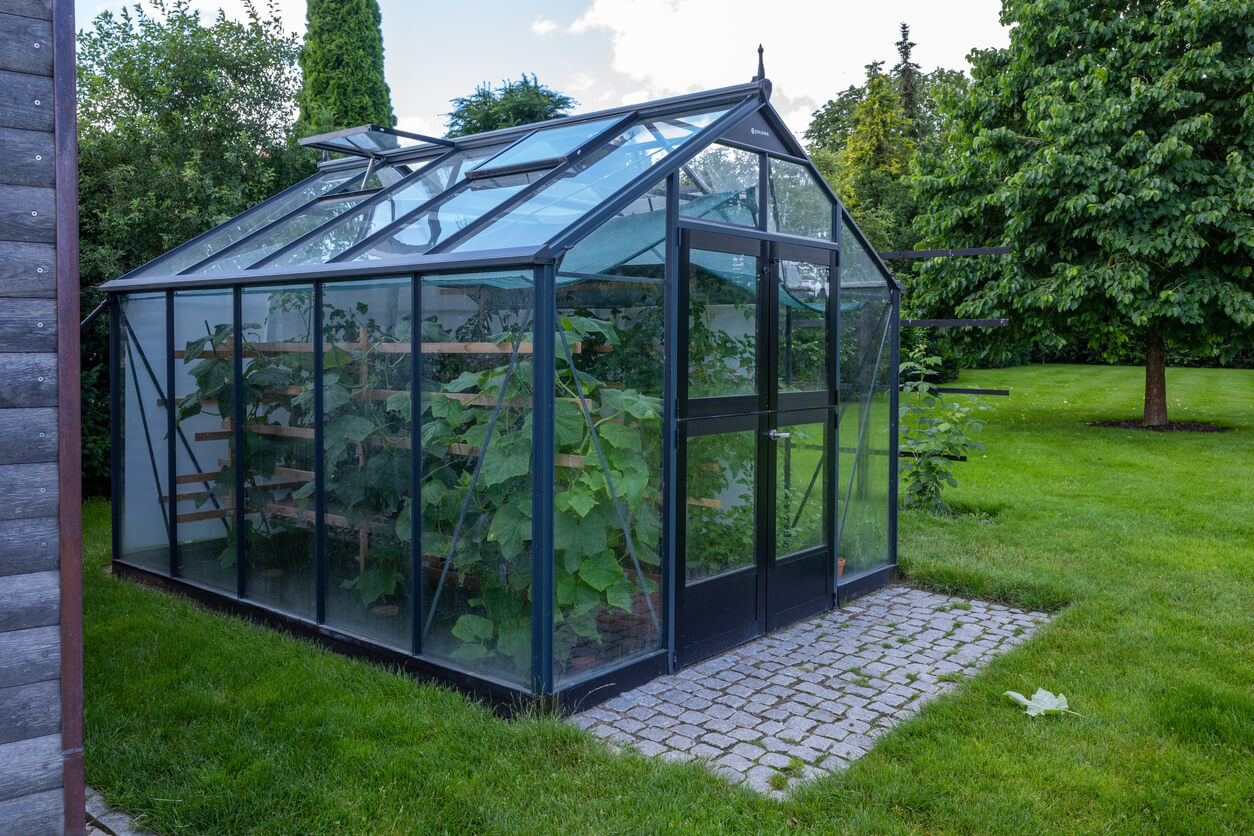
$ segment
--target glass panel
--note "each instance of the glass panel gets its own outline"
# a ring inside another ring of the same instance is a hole
[[[767,221],[769,230],[816,239],[833,240],[832,217],[833,203],[808,169],[802,166],[770,157],[770,211]]]
[[[327,624],[407,649],[412,640],[410,485],[412,438],[410,416],[412,289],[409,278],[395,280],[328,284],[323,291],[323,362],[324,458],[328,573],[326,617]]]
[[[758,227],[760,154],[716,144],[703,150],[690,162],[681,169],[680,184],[681,190],[680,215],[713,221],[751,227]]]
[[[496,249],[541,244],[601,205],[605,200],[681,146],[726,111],[718,111],[665,118],[635,125],[598,150],[585,155],[561,177],[483,230],[454,247],[453,251]]]
[[[757,434],[754,430],[688,438],[687,445],[685,577],[689,583],[755,565],[755,520],[756,512],[755,485]]]
[[[748,255],[698,250],[690,252],[689,286],[688,385],[690,398],[751,394],[756,393],[756,333],[758,266],[759,259]]]
[[[359,169],[314,175],[288,194],[244,217],[236,218],[222,225],[210,236],[195,245],[156,260],[136,271],[134,275],[171,275],[182,271],[246,236],[349,180],[360,181],[365,166]]]
[[[123,395],[123,447],[121,560],[167,575],[170,569],[167,487],[168,467],[166,397],[166,296],[161,294],[123,296],[120,370]]]
[[[314,471],[312,289],[308,286],[277,288],[246,288],[243,293],[243,333],[240,347],[244,364],[245,508],[247,528],[245,550],[247,565],[246,596],[271,607],[308,618],[314,617],[315,578],[312,480]]]
[[[840,282],[842,288],[859,287],[882,288],[888,286],[888,278],[848,225],[842,219]]]
[[[476,167],[484,170],[562,157],[570,153],[597,134],[611,126],[617,119],[603,119],[590,122],[538,130]]]
[[[375,233],[444,191],[460,179],[468,164],[498,150],[500,146],[492,146],[455,155],[414,180],[407,183],[384,200],[340,216],[337,222],[316,237],[271,262],[275,267],[324,263]]]
[[[423,144],[424,140],[387,133],[386,131],[367,130],[334,139],[320,140],[316,147],[332,149],[343,149],[347,154],[365,150],[370,153],[381,153],[414,147]]]
[[[778,386],[780,392],[819,391],[827,389],[827,306],[830,289],[830,266],[784,260],[779,263],[780,287],[779,321],[777,334]]]
[[[560,279],[557,304],[560,328],[557,346],[555,573],[555,673],[559,683],[658,648],[661,640],[662,471],[661,467],[664,305],[660,258],[644,265],[605,264],[603,269],[629,275],[600,274],[596,280]],[[638,227],[637,244],[616,251],[610,234],[590,236],[565,258],[595,269],[601,260],[620,262],[641,243],[664,237],[664,213],[649,210],[649,200],[633,203],[640,211],[612,219],[601,229]],[[657,278],[634,277],[636,271],[657,273]],[[580,377],[573,376],[566,349]]]
[[[614,217],[589,234],[564,256],[559,266],[558,286],[571,284],[581,280],[598,280],[611,276],[640,278],[639,286],[648,284],[647,280],[660,283],[664,276],[666,227],[665,210],[666,185],[663,180],[630,203]],[[617,280],[605,288],[617,292],[628,285]]]
[[[420,434],[422,441],[422,564],[424,591],[423,651],[426,656],[524,686],[530,687],[532,524],[532,318],[535,296],[529,271],[422,277],[422,357]]]
[[[175,393],[178,400],[178,432],[176,436],[176,459],[180,502],[178,506],[179,572],[182,577],[229,592],[233,597],[237,590],[237,573],[234,501],[235,474],[233,433],[228,428],[233,415],[234,353],[232,292],[217,290],[202,292],[180,292],[175,294]]]
[[[838,554],[845,562],[843,579],[887,564],[889,558],[888,519],[891,486],[888,477],[893,447],[891,436],[891,386],[896,383],[891,371],[891,296],[882,274],[846,228],[842,232],[840,339],[839,446],[838,508],[840,540]]]
[[[216,274],[226,272],[240,271],[303,234],[340,215],[365,198],[361,195],[342,197],[333,197],[310,204],[299,212],[253,240],[199,268],[196,274]]]
[[[776,486],[776,552],[777,558],[827,544],[827,527],[823,512],[826,489],[824,443],[824,422],[802,424],[781,424],[779,432],[791,434],[777,441]]]
[[[436,206],[424,212],[394,234],[375,243],[372,247],[350,260],[374,260],[422,253],[494,209],[514,194],[546,173],[536,171],[472,181]]]

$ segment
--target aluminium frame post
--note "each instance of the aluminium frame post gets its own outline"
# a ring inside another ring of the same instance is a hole
[[[663,547],[663,619],[668,672],[674,672],[677,650],[676,625],[677,493],[678,489],[676,463],[678,451],[678,360],[682,350],[679,344],[679,227],[679,173],[673,171],[666,179],[666,230],[663,283],[664,326],[663,337],[662,517]]]
[[[323,368],[324,364],[323,345],[323,296],[325,284],[321,281],[315,281],[312,286],[312,321],[310,338],[313,346],[314,434],[314,481],[315,485],[314,532],[315,584],[315,621],[322,625],[326,620],[327,567],[325,465],[324,448],[325,441],[323,390]]]
[[[901,291],[895,286],[890,289],[892,304],[891,320],[889,324],[891,344],[890,359],[891,366],[886,383],[889,387],[890,395],[890,407],[889,438],[887,442],[889,464],[888,508],[889,563],[894,569],[897,565],[897,526],[899,462],[898,450],[899,440],[899,376],[900,354],[900,317]]]
[[[232,421],[234,452],[234,490],[233,501],[237,578],[237,598],[244,599],[246,592],[246,570],[247,510],[245,492],[245,470],[247,466],[245,444],[243,390],[243,339],[242,286],[235,286],[232,290],[232,365]]]
[[[178,577],[179,565],[179,543],[177,517],[178,498],[177,493],[177,449],[176,445],[177,423],[177,401],[175,397],[175,386],[174,339],[175,329],[174,310],[175,294],[172,289],[165,292],[166,372],[165,398],[167,433],[167,486],[169,517],[169,577]]]
[[[421,405],[422,338],[421,287],[421,274],[415,273],[410,276],[411,308],[411,371],[410,394],[411,417],[409,431],[411,443],[410,505],[411,521],[410,543],[411,589],[411,652],[415,657],[422,654],[422,628],[424,612],[425,588],[422,570],[422,505],[420,495],[422,487],[422,442],[420,429]]]
[[[829,491],[831,495],[831,515],[829,521],[829,537],[832,544],[832,602],[834,607],[839,601],[839,563],[841,556],[840,531],[841,508],[840,483],[840,422],[842,408],[841,395],[841,307],[842,303],[841,278],[843,259],[842,210],[838,201],[831,204],[832,232],[833,240],[837,247],[834,257],[830,283],[829,302],[833,312],[829,317],[829,350],[832,354],[831,369],[832,397],[830,401],[832,412],[831,432],[833,437]]]
[[[554,656],[553,652],[555,581],[554,571],[555,441],[555,352],[556,302],[554,265],[548,264],[534,267],[534,288],[535,317],[533,324],[533,428],[532,461],[533,478],[532,627],[532,690],[535,695],[548,696],[554,692]]]
[[[117,560],[121,557],[124,498],[122,493],[124,466],[123,443],[124,417],[122,399],[122,384],[123,380],[121,338],[121,297],[115,294],[109,294],[109,342],[110,432],[110,466],[111,518],[112,522],[111,537],[112,559]]]

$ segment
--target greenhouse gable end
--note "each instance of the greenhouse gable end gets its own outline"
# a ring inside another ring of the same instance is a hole
[[[369,126],[305,140],[329,153],[315,175],[105,287],[111,296],[115,562],[123,571],[509,702],[521,695],[555,695],[567,705],[587,704],[886,584],[895,563],[897,285],[771,107],[768,81],[760,82],[445,141]]]

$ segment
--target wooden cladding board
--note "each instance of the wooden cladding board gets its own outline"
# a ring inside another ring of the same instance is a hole
[[[55,243],[55,193],[53,188],[26,186],[0,185],[0,242]],[[3,252],[0,248],[0,258]]]
[[[51,3],[47,0],[0,0],[0,13],[16,15],[49,21],[51,20]]]
[[[29,836],[58,836],[64,832],[65,803],[62,790],[59,788],[21,796],[0,802],[0,820],[8,833]]]
[[[0,128],[0,147],[5,150],[0,156],[0,184],[41,187],[51,187],[54,183],[53,160],[53,148],[54,136],[52,132],[22,130],[14,128]]]
[[[48,735],[54,735],[60,731],[60,695],[57,681],[49,680],[0,689],[0,745],[31,738]]]
[[[52,100],[53,88],[52,78],[22,73],[0,70],[0,126],[36,131],[52,131],[54,127]]]
[[[56,259],[55,248],[52,244],[27,242],[0,242],[0,297],[45,298],[50,299],[55,298],[55,277]]]
[[[5,546],[0,552],[0,576],[33,572],[52,571],[58,569],[59,543],[58,519],[55,515],[41,518],[23,518],[0,521],[0,542]]]
[[[0,409],[43,407],[55,407],[57,403],[57,356],[53,353],[30,354],[26,353],[0,353]]]
[[[56,332],[55,301],[48,299],[5,299],[0,306],[0,352],[56,352]]]
[[[47,735],[0,744],[0,801],[53,789],[60,787],[62,764],[60,734],[55,732]]]
[[[34,836],[63,833],[76,817],[67,818],[62,786],[67,771],[62,742],[61,627],[58,442],[57,216],[53,88],[54,56],[51,0],[0,0],[0,195],[0,832]],[[69,643],[66,657],[73,660],[75,651]]]
[[[58,512],[58,468],[55,462],[26,464],[0,465],[0,519],[7,520],[24,518],[56,516]]]
[[[55,408],[36,408],[24,409],[0,409],[0,437],[4,442],[0,447],[0,465],[46,462],[55,462],[57,458],[58,431],[57,426],[57,414]]]
[[[48,77],[53,75],[52,27],[50,21],[26,16],[13,15],[0,11],[0,70],[10,71]]]

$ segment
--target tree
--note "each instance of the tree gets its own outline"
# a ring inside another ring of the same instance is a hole
[[[1060,345],[1084,333],[1090,346],[1112,359],[1129,340],[1143,342],[1146,356],[1145,424],[1157,428],[1167,424],[1164,351],[1167,345],[1229,357],[1254,342],[1254,92],[1254,65],[1248,53],[1254,29],[1254,5],[1249,2],[1007,0],[1001,19],[1012,27],[1010,47],[973,53],[973,83],[957,106],[949,151],[920,161],[917,193],[927,210],[917,225],[927,247],[1010,245],[1014,257],[931,261],[924,266],[914,300],[923,313],[982,317],[1009,315],[1018,328],[1006,335],[981,336],[986,352],[1037,339]]]
[[[307,0],[307,30],[299,61],[305,78],[301,97],[300,132],[305,135],[365,124],[392,126],[396,123],[390,99],[390,91],[384,76],[381,14],[377,0]]]
[[[565,116],[576,102],[571,98],[540,84],[534,74],[529,78],[524,72],[519,81],[506,80],[495,90],[486,82],[478,86],[470,96],[452,99],[453,110],[449,114],[447,137],[455,137],[535,122]]]
[[[315,156],[296,145],[291,136],[295,95],[299,88],[296,36],[285,33],[277,17],[262,18],[252,3],[245,1],[245,22],[230,21],[221,13],[207,26],[187,0],[155,0],[153,15],[140,8],[100,14],[78,37],[78,80],[81,278],[84,310],[92,310],[102,296],[95,286],[121,275],[227,219],[312,172]],[[88,493],[104,492],[108,485],[108,407],[105,328],[99,327],[84,335],[84,478]]]
[[[912,132],[916,130],[915,124],[920,116],[922,96],[920,66],[912,61],[912,49],[916,44],[909,40],[909,25],[903,21],[900,25],[901,39],[895,43],[900,61],[891,70],[896,81],[903,111],[912,124]],[[911,134],[917,138],[917,134]]]
[[[875,247],[882,250],[908,249],[912,243],[911,223],[915,210],[908,174],[909,163],[914,153],[913,143],[909,137],[911,123],[905,116],[894,80],[881,72],[882,61],[867,65],[867,79],[849,116],[849,131],[834,153],[826,148],[810,148],[817,166]]]

